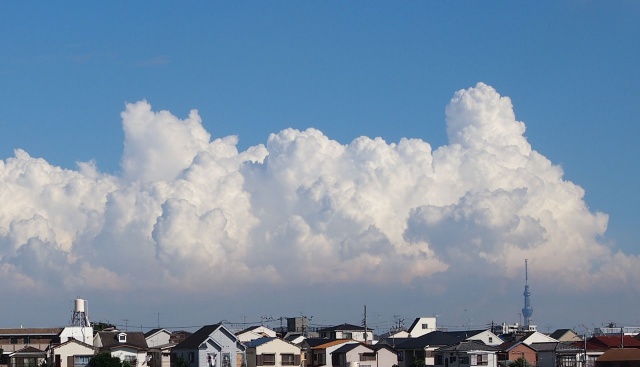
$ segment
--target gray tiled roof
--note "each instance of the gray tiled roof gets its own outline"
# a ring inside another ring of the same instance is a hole
[[[188,337],[183,341],[175,346],[174,349],[178,350],[183,349],[196,349],[216,330],[222,326],[219,322],[218,324],[206,325],[202,327]]]

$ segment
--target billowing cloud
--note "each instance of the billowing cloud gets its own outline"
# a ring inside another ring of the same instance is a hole
[[[426,141],[405,138],[394,144],[362,136],[343,146],[316,129],[288,129],[269,135],[267,143],[238,152],[236,136],[211,140],[196,110],[183,120],[166,111],[154,112],[147,101],[128,104],[122,115],[125,137],[121,175],[102,174],[92,162],[79,164],[77,170],[61,169],[20,150],[0,164],[0,275],[18,287],[45,287],[52,284],[70,290],[153,288],[196,289],[224,284],[239,289],[248,284],[280,285],[376,283],[405,284],[427,280],[435,274],[502,274],[515,278],[526,257],[541,279],[554,279],[556,286],[586,289],[616,282],[624,287],[638,287],[638,258],[615,250],[600,240],[606,231],[608,216],[588,209],[582,188],[564,179],[562,169],[531,148],[524,135],[525,124],[516,120],[511,101],[483,83],[456,93],[446,109],[449,143],[434,150]]]

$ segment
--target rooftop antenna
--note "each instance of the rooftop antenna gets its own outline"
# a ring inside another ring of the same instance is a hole
[[[524,326],[527,331],[530,326],[530,319],[533,313],[533,309],[530,304],[530,299],[531,293],[529,289],[528,280],[528,259],[525,259],[525,289],[523,294],[524,296],[524,307],[522,310],[522,314],[524,317]]]

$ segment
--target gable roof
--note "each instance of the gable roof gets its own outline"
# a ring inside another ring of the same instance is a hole
[[[303,345],[305,343],[311,348],[324,344],[331,341],[339,340],[340,339],[330,338],[307,338],[303,341]]]
[[[365,331],[364,327],[345,323],[342,324],[321,329],[318,330],[319,333],[323,332],[340,331]],[[367,331],[371,331],[374,329],[368,328],[366,329]]]
[[[570,332],[574,334],[575,335],[577,335],[573,330],[569,329],[557,329],[557,330],[550,334],[549,336],[554,339],[558,340]]]
[[[66,341],[62,343],[58,343],[49,345],[46,350],[55,349],[72,343],[87,347],[95,350],[96,348],[95,346],[85,343],[76,339],[71,338]]]
[[[312,349],[325,349],[333,346],[338,345],[345,343],[349,343],[358,344],[353,341],[354,340],[348,339],[333,339],[335,340],[327,341],[324,343],[311,348]]]
[[[640,361],[640,350],[635,348],[626,349],[620,348],[612,348],[603,353],[602,355],[597,358],[596,362],[611,362],[634,361]]]
[[[25,335],[47,335],[56,336],[62,332],[63,328],[0,328],[0,336]]]
[[[8,354],[12,357],[23,356],[35,356],[33,355],[42,356],[46,356],[46,352],[31,346],[27,346]]]
[[[638,340],[632,336],[625,335],[624,337],[618,336],[596,336],[591,338],[587,340],[587,350],[607,350],[611,348],[618,348],[622,346],[625,348],[640,348],[640,340]]]
[[[237,347],[244,350],[245,346],[239,341],[235,335],[220,323],[216,324],[206,325],[202,327],[182,341],[175,346],[174,347],[175,350],[186,349],[198,349],[201,344],[208,340],[213,333],[219,329],[231,339],[235,341]]]
[[[496,352],[500,350],[497,347],[489,346],[481,342],[473,340],[465,340],[456,344],[443,347],[436,350],[441,352],[450,351],[483,351]]]
[[[245,346],[248,348],[254,348],[272,341],[277,338],[273,337],[264,337],[262,338],[255,339],[245,343]]]
[[[147,338],[162,331],[164,331],[168,334],[170,335],[172,333],[167,330],[163,328],[154,328],[145,333],[144,334],[145,338]]]
[[[374,349],[367,345],[359,343],[348,343],[344,345],[333,351],[332,353],[346,353],[360,346],[362,346],[372,351],[374,350]]]
[[[106,349],[110,349],[125,346],[146,350],[148,347],[145,336],[142,332],[132,332],[110,331],[100,331],[97,333],[99,336],[102,344],[101,348]],[[126,341],[120,343],[117,336],[122,333],[126,334]]]
[[[496,346],[500,351],[508,352],[515,348],[519,346],[522,346],[530,350],[536,350],[531,347],[531,346],[524,343],[520,341],[508,341]]]
[[[416,338],[408,338],[400,344],[396,343],[395,349],[421,349],[430,346],[446,346],[456,344],[470,337],[478,334],[480,332],[472,331],[452,332],[434,331]]]

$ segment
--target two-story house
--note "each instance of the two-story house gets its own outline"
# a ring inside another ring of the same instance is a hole
[[[392,348],[385,344],[379,345],[372,345],[360,343],[348,343],[341,346],[331,353],[331,361],[332,367],[349,367],[353,366],[366,367],[388,367],[397,366],[398,361],[396,352]]]
[[[497,356],[498,348],[493,346],[489,346],[481,342],[473,340],[465,340],[453,345],[440,348],[434,352],[435,366],[444,367],[467,367],[476,366],[497,367]]]
[[[254,339],[246,343],[247,367],[256,367],[271,366],[275,367],[294,366],[301,366],[301,348],[284,340],[274,337],[262,337],[264,338]]]
[[[143,332],[127,332],[114,330],[112,331],[100,331],[95,334],[93,344],[98,350],[98,352],[109,352],[111,356],[119,358],[120,360],[129,364],[133,367],[146,365],[147,361],[147,356],[148,346]]]
[[[320,338],[337,339],[351,339],[356,341],[365,342],[373,342],[373,329],[366,329],[363,327],[345,323],[340,325],[319,329],[318,332]]]
[[[191,367],[245,367],[246,363],[245,352],[246,348],[239,340],[234,333],[221,324],[213,324],[204,326],[175,346],[172,351],[172,364],[179,359],[183,359]]]

